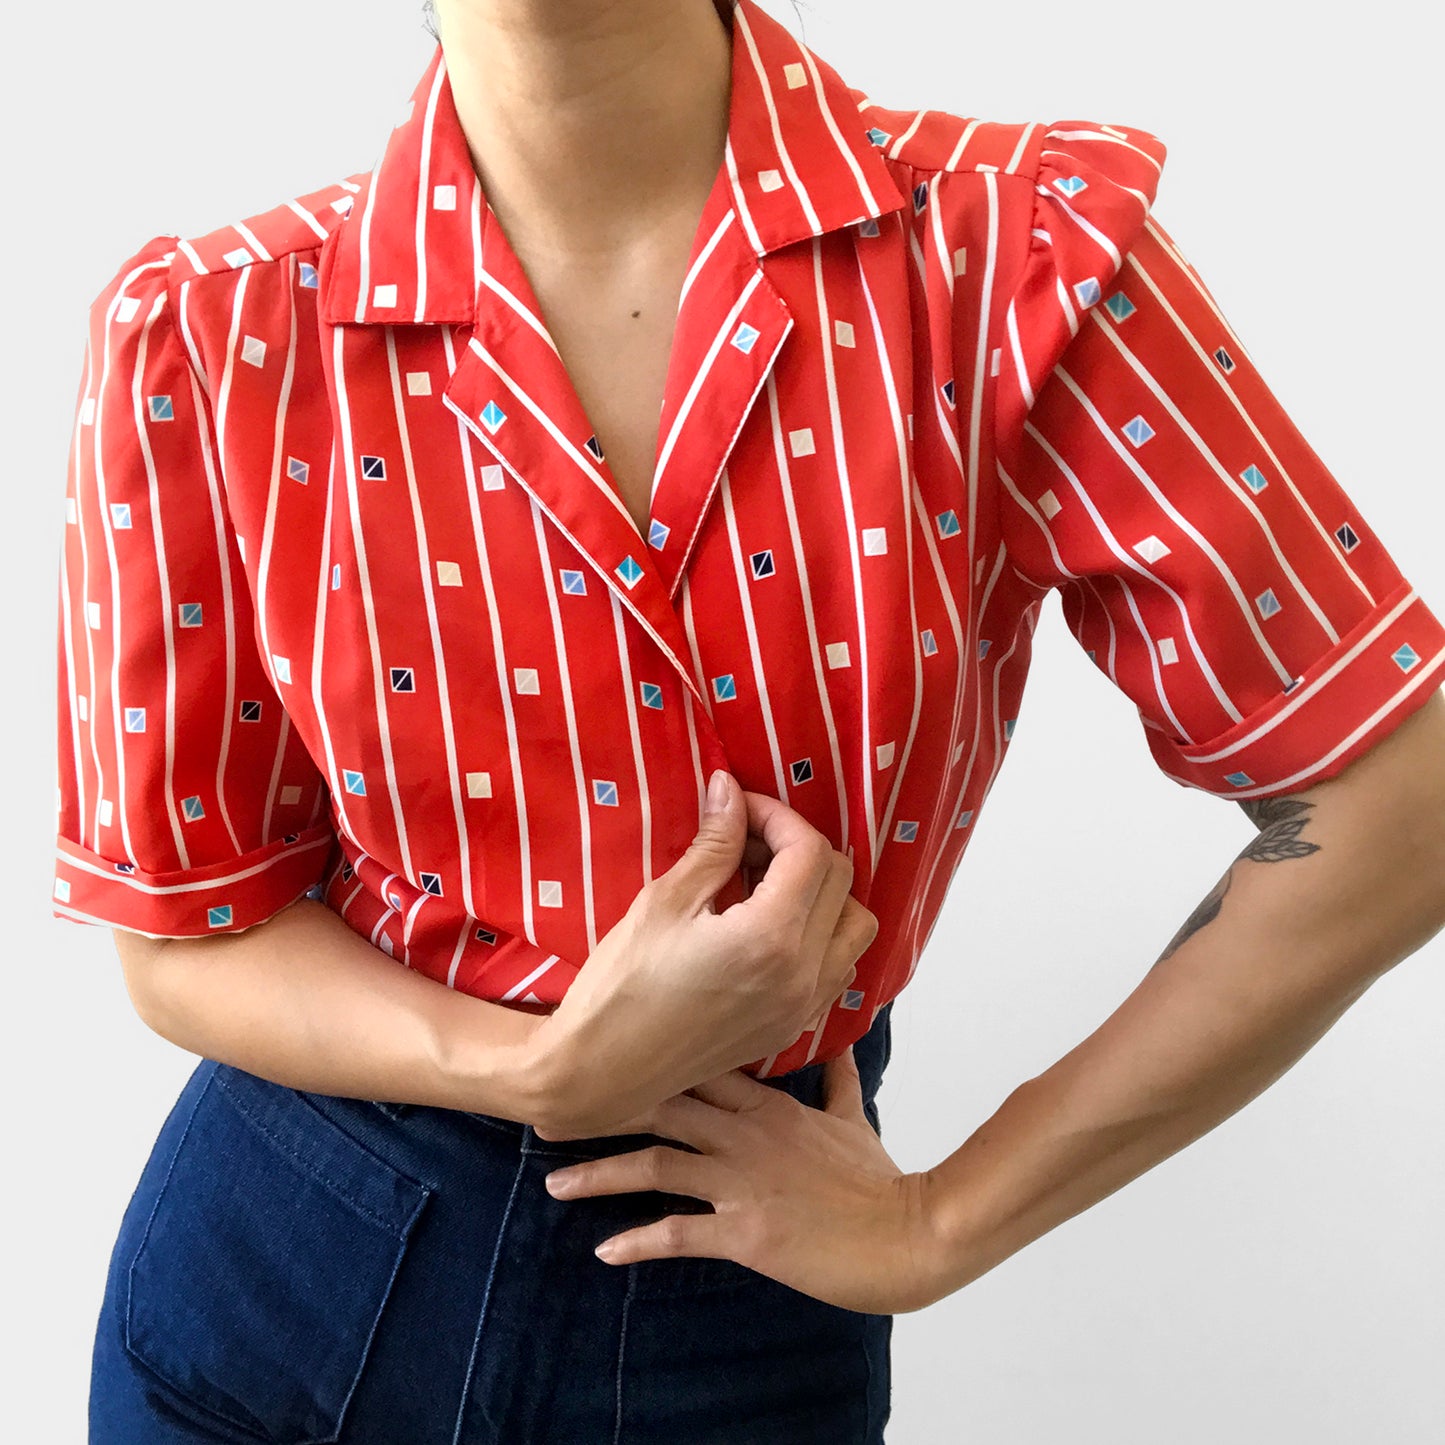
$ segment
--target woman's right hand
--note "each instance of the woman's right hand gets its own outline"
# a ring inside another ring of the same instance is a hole
[[[854,865],[797,812],[776,798],[743,790],[729,774],[717,772],[726,792],[719,809],[707,811],[692,844],[672,868],[645,887],[588,958],[555,1010],[541,1021],[533,1036],[547,1116],[531,1121],[543,1139],[561,1139],[642,1131],[639,1118],[660,1101],[725,1072],[781,1051],[822,1020],[856,975],[856,961],[877,935],[877,917],[850,895]],[[718,894],[733,893],[740,867],[760,876],[749,895],[717,912]]]

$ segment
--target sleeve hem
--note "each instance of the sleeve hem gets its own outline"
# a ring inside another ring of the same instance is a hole
[[[56,867],[51,909],[53,917],[167,938],[195,937],[240,931],[265,921],[318,883],[327,868],[337,836],[328,821],[235,858],[198,868],[164,873],[148,873],[129,862],[105,858],[61,834],[56,840]]]
[[[1303,790],[1337,774],[1388,734],[1445,682],[1445,625],[1405,579],[1286,690],[1217,737],[1196,745],[1178,743],[1157,727],[1146,727],[1147,742],[1158,766],[1178,784],[1233,798],[1253,798]]]

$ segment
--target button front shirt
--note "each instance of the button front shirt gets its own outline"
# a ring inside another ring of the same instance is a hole
[[[630,517],[527,278],[475,176],[439,45],[372,168],[202,236],[158,235],[120,266],[92,305],[69,468],[59,594],[56,916],[169,937],[238,932],[312,891],[380,950],[449,987],[522,1008],[551,1007],[642,888],[677,861],[694,837],[711,770],[788,802],[855,863],[854,894],[879,917],[879,932],[824,1024],[750,1070],[772,1074],[839,1053],[910,980],[1017,724],[1034,623],[1051,589],[1088,658],[1134,702],[1153,762],[1175,783],[1236,800],[1296,792],[1334,775],[1395,727],[1445,680],[1445,629],[1269,392],[1204,284],[1151,213],[1165,148],[1148,132],[1083,121],[1009,125],[876,104],[750,0],[736,0],[728,145],[695,233],[670,356],[646,528]]]

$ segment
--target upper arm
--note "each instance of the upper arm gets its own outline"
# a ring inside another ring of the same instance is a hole
[[[254,614],[216,463],[210,401],[187,349],[168,276],[174,237],[159,236],[126,262],[92,304],[80,399],[72,437],[59,581],[56,865],[52,911],[59,917],[162,937],[202,936],[244,928],[269,917],[315,883],[325,867],[334,834],[328,819],[301,833],[283,834],[276,802],[281,783],[324,786],[265,672],[256,644]],[[121,957],[149,957],[150,950],[126,945]]]

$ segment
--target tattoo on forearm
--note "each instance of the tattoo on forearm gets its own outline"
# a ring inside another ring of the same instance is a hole
[[[1302,839],[1300,835],[1309,820],[1309,812],[1314,805],[1296,798],[1275,797],[1256,800],[1240,800],[1240,807],[1261,831],[1238,855],[1234,861],[1276,862],[1306,856],[1319,850],[1320,845]],[[1229,868],[1183,923],[1155,963],[1162,962],[1169,957],[1189,938],[1217,916],[1232,880],[1233,867]]]

